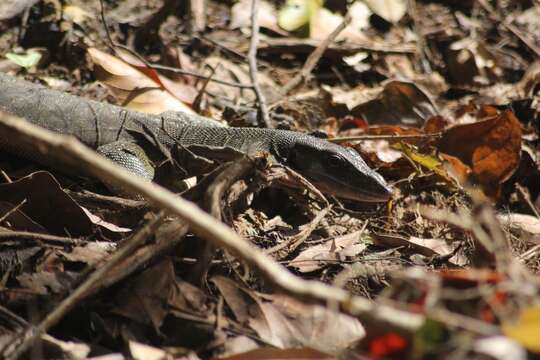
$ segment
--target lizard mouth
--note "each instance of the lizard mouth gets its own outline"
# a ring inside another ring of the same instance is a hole
[[[332,176],[326,173],[318,171],[308,171],[306,174],[310,182],[323,193],[333,195],[345,199],[363,202],[386,202],[393,198],[393,190],[382,180],[370,179],[368,183],[361,181],[357,181],[357,183],[352,183],[342,180],[344,176]],[[347,178],[352,178],[357,180],[361,178],[359,173],[355,179],[355,175],[348,175]]]
[[[363,189],[352,188],[352,187],[337,183],[330,185],[325,182],[316,181],[311,179],[310,180],[315,186],[318,189],[325,194],[329,194],[345,199],[349,200],[353,200],[363,202],[385,202],[391,200],[393,195],[390,189],[380,192],[375,192],[367,191]]]
[[[375,203],[378,202],[386,202],[390,200],[393,195],[390,189],[380,193],[370,192],[360,189],[354,189],[349,186],[339,184],[334,181],[330,183],[330,184],[324,181],[316,181],[312,179],[308,179],[321,193],[335,196],[343,199],[355,201]],[[295,188],[305,188],[298,181],[290,178],[278,178],[278,182],[286,186],[289,186]]]

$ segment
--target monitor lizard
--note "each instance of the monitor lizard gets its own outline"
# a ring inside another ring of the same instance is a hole
[[[276,161],[293,169],[305,177],[323,192],[347,199],[372,202],[388,201],[392,196],[392,189],[380,174],[370,168],[356,151],[307,134],[288,130],[234,127],[225,127],[215,120],[197,115],[178,112],[168,112],[155,116],[128,110],[122,107],[89,100],[18,79],[0,73],[0,110],[23,118],[46,129],[74,136],[103,155],[127,168],[136,174],[150,180],[154,179],[154,166],[165,155],[157,149],[172,150],[175,146],[186,147],[197,145],[231,149],[246,154],[261,152],[269,153]],[[42,163],[48,163],[42,154],[22,154],[13,139],[0,139],[0,148]]]

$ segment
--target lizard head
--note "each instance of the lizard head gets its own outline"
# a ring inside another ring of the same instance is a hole
[[[324,193],[328,193],[342,198],[367,202],[383,202],[391,199],[393,191],[381,175],[369,167],[358,153],[352,149],[335,144],[328,141],[310,136],[306,136],[297,140],[290,150],[286,164],[307,178],[320,190]]]

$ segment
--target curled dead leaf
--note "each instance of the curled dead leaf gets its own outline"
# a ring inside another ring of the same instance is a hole
[[[520,123],[511,111],[507,110],[497,116],[471,124],[457,125],[445,131],[438,144],[438,148],[443,152],[455,156],[471,167],[473,175],[482,186],[487,195],[494,196],[498,194],[500,184],[507,180],[516,170],[520,161],[522,132]]]
[[[471,171],[470,167],[464,164],[459,158],[446,154],[440,154],[440,156],[443,160],[442,167],[445,171],[445,173],[457,183],[463,186],[469,183],[470,179]]]
[[[371,124],[400,124],[410,126],[421,126],[427,119],[437,115],[438,111],[427,93],[415,84],[410,82],[402,81],[392,81],[386,84],[384,88],[376,98],[372,100],[359,105],[352,109],[351,113],[365,119]]]
[[[405,0],[365,0],[365,2],[373,12],[384,19],[389,22],[394,23],[398,22],[407,12],[408,6],[408,2]]]
[[[151,77],[125,62],[116,57],[103,52],[95,48],[91,48],[87,50],[94,63],[94,69],[97,78],[109,87],[113,93],[122,103],[122,105],[130,109],[152,114],[157,114],[167,111],[179,111],[193,113],[193,110],[173,95]]]

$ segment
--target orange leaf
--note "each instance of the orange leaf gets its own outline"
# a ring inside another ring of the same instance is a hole
[[[441,151],[457,157],[472,168],[473,175],[483,187],[484,191],[491,196],[497,196],[499,189],[499,185],[508,179],[518,167],[520,160],[522,128],[518,120],[511,111],[507,110],[497,116],[475,123],[455,126],[445,131],[438,145]]]
[[[439,115],[436,115],[431,117],[427,119],[423,127],[423,131],[428,134],[431,133],[436,133],[442,131],[448,124],[448,120],[443,117]]]
[[[369,348],[369,352],[372,357],[377,358],[385,357],[392,354],[403,351],[407,348],[407,341],[403,337],[395,333],[391,332],[381,336],[377,337],[370,342]]]
[[[475,285],[478,283],[485,283],[496,284],[504,280],[505,278],[504,274],[494,271],[490,269],[446,269],[438,272],[445,282],[465,283],[469,283]]]
[[[382,125],[380,126],[372,126],[366,129],[366,134],[373,135],[419,135],[423,133],[419,129],[399,126],[395,125]]]
[[[459,184],[463,186],[469,181],[471,171],[470,167],[466,165],[458,158],[445,154],[439,154],[444,161],[442,166],[446,170],[446,174],[453,179]]]

